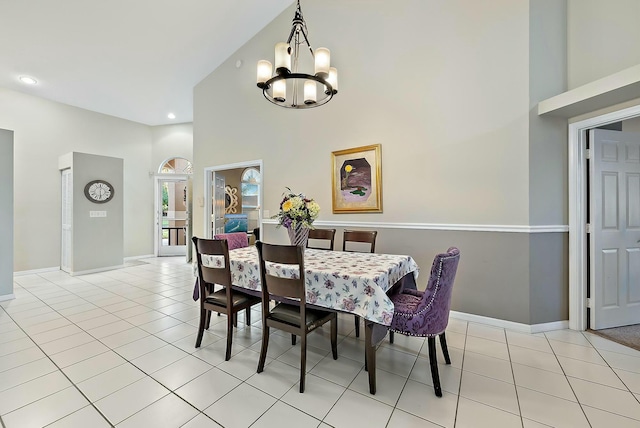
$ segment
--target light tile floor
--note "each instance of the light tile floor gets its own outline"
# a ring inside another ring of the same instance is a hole
[[[352,316],[340,316],[338,360],[332,360],[327,330],[309,336],[306,393],[298,393],[299,345],[293,347],[288,336],[276,330],[272,333],[265,372],[256,374],[261,339],[260,310],[252,310],[252,326],[246,327],[242,316],[235,333],[232,360],[224,362],[225,316],[215,316],[199,350],[194,348],[199,316],[197,303],[192,300],[193,279],[190,266],[180,258],[157,258],[129,264],[120,270],[73,277],[58,271],[14,277],[15,300],[0,303],[0,418],[5,428],[49,427],[282,427],[440,427],[640,427],[640,353],[592,334],[565,330],[532,335],[451,319],[447,333],[452,364],[446,367],[439,351],[443,398],[433,395],[425,340],[397,335],[394,346],[385,339],[377,352],[378,394],[370,396],[363,364],[363,341],[354,337]]]

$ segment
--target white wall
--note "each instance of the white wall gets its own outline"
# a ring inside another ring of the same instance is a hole
[[[281,109],[265,101],[255,85],[255,65],[262,57],[272,60],[274,44],[288,35],[294,7],[288,9],[195,88],[194,153],[196,172],[194,196],[203,195],[201,168],[260,158],[264,159],[264,208],[275,212],[285,185],[315,198],[322,205],[321,220],[494,224],[528,224],[529,14],[527,1],[495,0],[490,2],[405,0],[401,2],[332,0],[304,3],[303,8],[312,45],[330,47],[334,66],[338,67],[340,93],[325,107],[303,111]],[[382,143],[383,213],[340,215],[331,213],[331,151],[378,143]],[[196,229],[203,222],[202,213],[196,211]],[[239,70],[234,65],[240,59],[244,64]]]
[[[151,132],[153,144],[153,151],[152,162],[154,174],[158,172],[159,166],[169,159],[178,157],[186,159],[193,162],[193,127],[192,123],[182,123],[182,124],[155,126],[151,128]]]
[[[153,181],[148,173],[151,169],[152,140],[150,126],[136,123],[0,88],[0,128],[14,130],[15,225],[14,230],[14,271],[21,271],[60,266],[60,173],[58,169],[58,156],[74,151],[124,158],[125,199],[124,204],[124,257],[153,254]]]
[[[640,64],[640,26],[637,21],[640,16],[640,0],[568,0],[568,74],[569,90],[574,88],[633,66]]]

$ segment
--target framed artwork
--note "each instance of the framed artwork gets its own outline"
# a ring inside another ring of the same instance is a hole
[[[332,199],[333,213],[376,212],[382,212],[381,144],[377,144],[332,152]]]

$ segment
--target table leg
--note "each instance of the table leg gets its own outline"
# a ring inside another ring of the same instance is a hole
[[[366,363],[369,379],[369,386],[371,395],[376,393],[376,349],[375,344],[372,343],[373,329],[373,322],[365,320],[365,365]]]

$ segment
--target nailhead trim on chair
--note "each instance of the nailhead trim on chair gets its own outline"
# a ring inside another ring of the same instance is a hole
[[[454,255],[456,256],[444,257],[439,261],[438,270],[438,279],[436,283],[434,292],[428,304],[424,308],[417,312],[405,313],[407,312],[398,312],[394,311],[394,314],[407,318],[411,318],[415,316],[423,313],[430,309],[430,307],[435,299],[438,291],[441,278],[442,269],[443,261],[460,256],[458,255]],[[424,337],[423,335],[419,337]]]

